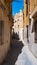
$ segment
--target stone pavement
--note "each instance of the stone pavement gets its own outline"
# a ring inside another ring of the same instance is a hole
[[[22,52],[18,57],[16,62],[15,65],[37,65],[37,59],[31,52],[28,47],[29,46],[24,46],[22,50]]]
[[[9,52],[7,57],[5,61],[4,61],[2,65],[37,65],[37,59],[31,52],[28,46],[29,45],[25,45],[26,42],[24,42],[24,46],[22,42],[17,40],[13,40],[12,42],[12,46],[10,52]]]
[[[19,41],[14,39],[12,42],[12,45],[10,51],[8,53],[6,58],[2,64],[3,65],[15,65],[15,63],[18,57],[21,52],[22,49],[24,45],[23,45],[22,41]]]

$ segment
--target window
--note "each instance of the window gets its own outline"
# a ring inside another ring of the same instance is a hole
[[[31,19],[29,17],[29,25],[31,25]]]
[[[16,19],[15,22],[16,24]]]
[[[24,12],[23,14],[23,21],[24,19]]]
[[[19,19],[18,20],[19,22]]]
[[[3,44],[3,40],[4,30],[4,22],[2,21],[0,21],[0,44]]]

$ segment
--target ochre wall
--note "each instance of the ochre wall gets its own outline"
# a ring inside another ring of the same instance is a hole
[[[28,15],[26,17],[26,3],[24,1],[24,27],[25,29],[27,24],[28,25],[29,24],[29,20]]]
[[[31,14],[34,9],[36,4],[36,0],[32,1],[34,0],[30,0],[30,12]]]
[[[27,0],[24,0],[24,29],[28,23],[29,25],[29,16],[27,15],[26,17],[26,2],[25,1]],[[30,0],[30,9],[29,14],[31,14],[36,6],[37,6],[37,0],[32,1],[34,0]]]

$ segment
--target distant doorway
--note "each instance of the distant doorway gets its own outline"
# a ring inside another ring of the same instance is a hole
[[[37,43],[37,19],[34,23],[34,27],[35,33],[35,43]]]

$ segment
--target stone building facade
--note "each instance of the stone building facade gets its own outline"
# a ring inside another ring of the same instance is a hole
[[[10,13],[11,10],[8,9],[11,9],[9,8],[10,6],[8,7],[9,4],[10,4],[10,2],[9,3],[8,2],[6,3],[5,0],[0,0],[0,63],[2,63],[3,60],[4,60],[10,47],[10,37],[11,37],[11,33],[10,33],[11,32],[11,26],[12,26],[12,17],[11,17],[11,13]],[[7,5],[8,4],[8,5]],[[9,15],[9,16],[8,15]]]
[[[14,18],[14,27],[13,25],[14,29],[14,32],[18,34],[21,41],[22,39],[23,41],[23,13],[21,9],[20,12],[15,14],[13,18]]]
[[[32,1],[34,0],[25,0],[24,4],[25,2],[24,13],[24,25],[25,29],[27,24],[28,26],[28,37],[29,43],[29,47],[33,54],[37,57],[37,0]]]

